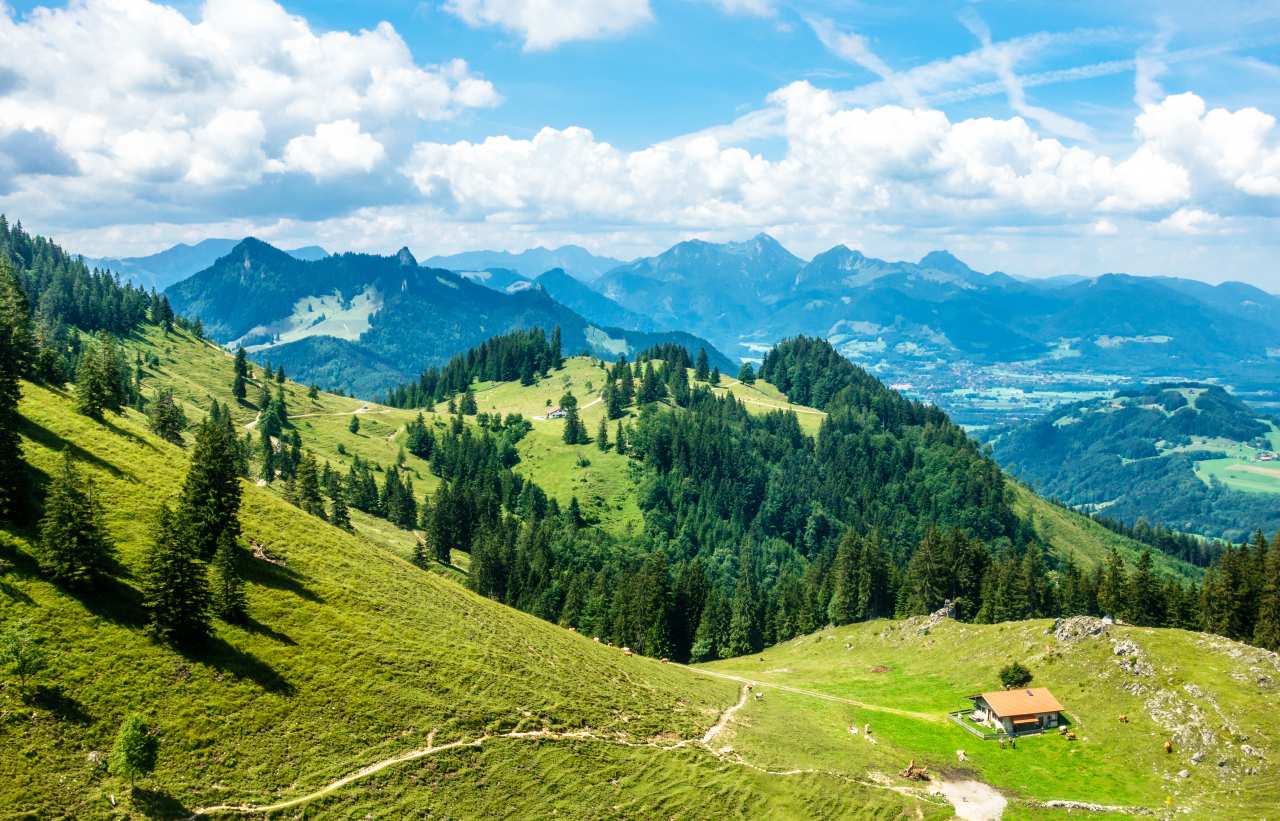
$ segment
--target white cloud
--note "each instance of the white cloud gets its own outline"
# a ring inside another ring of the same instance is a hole
[[[319,179],[323,179],[355,172],[369,172],[385,158],[386,154],[383,145],[368,134],[361,131],[358,123],[348,118],[318,125],[313,135],[304,135],[292,138],[286,146],[284,152],[283,169],[304,171]]]
[[[922,102],[918,93],[912,84],[906,79],[898,75],[877,55],[873,52],[867,39],[863,36],[854,32],[839,31],[831,20],[819,17],[808,17],[806,21],[819,39],[823,46],[842,59],[860,66],[876,75],[897,91],[902,100],[913,106],[921,106]]]
[[[1195,235],[1213,231],[1222,223],[1222,219],[1217,215],[1195,208],[1181,208],[1159,223],[1160,227],[1166,230],[1182,234]]]
[[[1138,146],[1127,154],[1114,157],[1038,134],[1023,118],[977,118],[952,122],[942,111],[885,106],[873,108],[842,107],[835,96],[801,81],[776,92],[769,99],[783,121],[785,156],[770,160],[707,134],[624,152],[582,128],[544,129],[531,139],[493,137],[478,143],[420,143],[403,169],[424,196],[455,209],[459,218],[526,222],[575,220],[715,227],[719,226],[835,222],[853,223],[873,216],[881,222],[909,224],[943,221],[965,225],[1077,222],[1102,226],[1097,212],[1130,213],[1145,219],[1160,219],[1203,198],[1212,201],[1227,180],[1242,190],[1266,191],[1277,146],[1264,140],[1272,123],[1257,111],[1205,111],[1198,98],[1169,98],[1137,118]]]
[[[455,15],[472,27],[497,26],[519,34],[524,40],[525,49],[531,51],[548,50],[570,41],[599,39],[615,36],[653,20],[649,0],[447,0],[443,6],[446,11]]]
[[[737,14],[760,17],[774,17],[778,12],[773,0],[708,0],[727,14]]]
[[[0,1],[0,74],[11,79],[0,101],[0,135],[16,129],[47,134],[82,173],[80,178],[60,178],[58,194],[68,203],[89,202],[107,188],[124,205],[131,196],[153,208],[169,200],[185,203],[202,192],[217,196],[261,184],[266,175],[289,169],[327,179],[339,171],[370,170],[379,163],[383,143],[410,144],[422,122],[449,119],[466,110],[497,105],[498,93],[461,60],[420,67],[399,35],[386,22],[361,32],[318,31],[271,0],[206,0],[192,20],[170,7],[145,0],[79,0],[59,9],[39,8],[21,18]]]
[[[1097,236],[1113,236],[1119,233],[1119,228],[1113,221],[1105,218],[1095,221],[1090,227],[1090,232]]]

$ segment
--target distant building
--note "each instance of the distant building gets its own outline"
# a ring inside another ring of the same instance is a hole
[[[558,419],[566,417],[566,413],[561,407],[555,407],[548,411],[546,415],[546,419]]]
[[[987,692],[969,697],[973,702],[972,721],[988,725],[1010,734],[1037,732],[1058,726],[1062,721],[1061,716],[1062,706],[1047,688],[1026,688]]]

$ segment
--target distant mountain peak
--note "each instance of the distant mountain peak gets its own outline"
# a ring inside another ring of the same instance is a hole
[[[396,257],[399,263],[403,267],[417,267],[417,261],[406,245],[397,252]]]
[[[922,268],[932,269],[959,275],[967,275],[976,273],[972,268],[947,250],[935,250],[922,257],[918,264]]]

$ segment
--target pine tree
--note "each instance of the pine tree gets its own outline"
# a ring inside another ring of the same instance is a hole
[[[740,656],[758,651],[763,645],[762,627],[757,586],[753,565],[753,554],[750,544],[744,544],[740,552],[737,581],[730,607],[731,613],[727,646],[721,649],[721,657]]]
[[[708,381],[710,376],[708,355],[705,348],[700,348],[696,358],[695,373],[695,380],[704,382]]]
[[[836,625],[848,624],[859,620],[862,616],[858,598],[858,571],[857,562],[862,550],[861,541],[852,529],[846,532],[837,549],[835,560],[832,570],[833,577],[833,591],[827,610],[827,619],[829,623]]]
[[[687,370],[681,366],[670,367],[668,387],[674,402],[681,407],[687,407],[690,399],[690,387]]]
[[[121,387],[123,379],[117,348],[110,335],[104,332],[97,335],[94,342],[83,352],[76,374],[76,405],[78,411],[91,418],[101,420],[105,411],[120,412],[123,400]]]
[[[1259,598],[1258,615],[1253,636],[1253,644],[1271,650],[1280,650],[1280,532],[1277,532],[1266,554],[1261,583],[1261,593]]]
[[[341,487],[337,485],[330,494],[331,499],[329,521],[335,526],[345,530],[352,531],[352,526],[348,505],[346,499],[346,491]]]
[[[210,596],[206,566],[199,556],[198,548],[167,506],[161,506],[158,516],[151,547],[143,575],[143,601],[149,617],[151,631],[161,640],[175,644],[193,643],[206,637],[209,632],[209,614]]]
[[[560,327],[556,326],[553,330],[550,342],[549,356],[551,368],[557,370],[563,368],[562,340]]]
[[[224,530],[234,539],[240,535],[238,515],[241,499],[239,447],[229,417],[216,419],[211,414],[197,427],[187,475],[183,486],[176,515],[188,534],[197,557],[206,561],[212,559]]]
[[[603,415],[600,420],[596,436],[596,443],[600,451],[607,451],[609,447],[607,418]]]
[[[153,735],[141,715],[135,713],[128,716],[122,725],[113,744],[108,761],[109,771],[118,777],[127,778],[132,789],[138,777],[152,773],[158,760],[159,744],[157,737]]]
[[[13,512],[18,495],[23,469],[22,453],[18,431],[19,416],[18,403],[21,394],[20,381],[28,372],[31,365],[32,338],[30,328],[27,300],[3,252],[0,252],[0,520],[6,520]]]
[[[56,582],[72,587],[89,588],[105,576],[113,556],[113,547],[105,529],[103,509],[90,480],[81,480],[68,448],[63,454],[62,464],[50,483],[40,527],[38,555],[42,569]]]
[[[285,372],[283,366],[278,366],[275,373],[275,381],[279,384],[283,385],[286,380]]]
[[[321,491],[317,464],[314,455],[308,450],[301,458],[297,469],[295,481],[295,498],[294,503],[308,513],[323,519],[326,513]],[[389,471],[389,477],[396,471]]]
[[[1124,560],[1113,548],[1107,558],[1097,593],[1098,604],[1103,613],[1117,617],[1124,615],[1127,611],[1128,580]]]
[[[907,604],[909,614],[924,614],[933,612],[942,606],[946,595],[947,573],[943,561],[941,537],[935,528],[930,528],[913,554],[908,564],[907,575],[908,585],[910,589]]]
[[[475,416],[478,411],[478,407],[475,395],[471,388],[467,388],[464,392],[460,401],[458,409],[462,415],[466,415]]]
[[[1162,626],[1165,620],[1165,605],[1160,586],[1153,573],[1151,552],[1147,548],[1140,556],[1128,586],[1129,593],[1128,600],[1127,615],[1134,624],[1141,626]]]
[[[732,655],[727,651],[729,628],[732,616],[728,602],[718,588],[711,588],[703,607],[690,652],[690,659],[695,662],[709,661]]]
[[[635,384],[631,365],[622,357],[620,360],[620,367],[618,397],[620,407],[625,408],[631,405],[635,399]]]
[[[709,381],[712,386],[719,386],[721,383],[722,376],[718,366],[712,369]]]
[[[738,374],[738,380],[744,384],[751,385],[756,381],[756,372],[751,362],[744,362],[741,367]]]
[[[615,451],[619,454],[625,455],[628,451],[628,445],[622,422],[620,420],[617,425],[614,441]]]
[[[228,622],[239,623],[244,621],[247,613],[247,605],[242,574],[243,551],[235,539],[224,531],[220,538],[213,562],[212,599],[212,609],[217,616]]]
[[[584,426],[579,416],[577,399],[571,393],[567,393],[560,399],[560,406],[565,414],[563,434],[563,441],[567,444],[573,445],[585,443],[587,438]]]
[[[158,388],[147,410],[148,427],[164,440],[180,446],[184,444],[182,436],[188,425],[187,417],[174,398],[172,388]]]

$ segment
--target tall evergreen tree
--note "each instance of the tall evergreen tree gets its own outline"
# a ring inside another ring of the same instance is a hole
[[[585,428],[579,416],[577,398],[570,392],[561,397],[560,406],[565,413],[563,435],[563,441],[567,444],[573,445],[586,443],[587,439]]]
[[[563,368],[562,340],[560,327],[556,326],[553,330],[550,342],[550,348],[549,355],[551,368],[557,370]]]
[[[224,531],[233,539],[240,535],[238,515],[241,499],[239,446],[229,416],[216,418],[211,414],[197,426],[188,472],[181,493],[176,516],[187,531],[197,557],[206,561],[212,558]]]
[[[151,632],[164,641],[177,644],[196,642],[209,634],[210,595],[206,565],[200,558],[199,549],[190,536],[189,528],[183,527],[170,509],[162,505],[158,514],[151,548],[147,556],[143,577],[143,602],[149,616]]]
[[[21,394],[20,379],[27,374],[31,364],[32,339],[26,298],[4,253],[0,250],[0,520],[6,520],[13,513],[22,475],[22,455],[18,430],[18,402]]]
[[[700,348],[696,358],[695,371],[695,380],[705,382],[709,380],[710,375],[708,355],[705,348]]]
[[[295,483],[295,504],[308,513],[323,519],[326,514],[324,502],[322,497],[318,467],[314,456],[310,451],[306,451],[301,458],[296,472]]]
[[[1253,644],[1271,650],[1280,650],[1280,532],[1277,532],[1266,554],[1262,576],[1257,619],[1253,636]]]
[[[1141,554],[1129,583],[1127,616],[1135,624],[1141,626],[1162,626],[1165,621],[1165,604],[1163,600],[1163,591],[1153,572],[1151,551],[1147,549]]]
[[[83,351],[76,375],[76,409],[94,419],[102,419],[104,411],[120,412],[124,399],[122,387],[124,376],[116,344],[109,334],[102,332],[96,336],[94,342]]]
[[[247,608],[242,571],[243,561],[243,551],[234,537],[224,531],[220,536],[212,567],[213,574],[211,599],[213,612],[219,617],[228,622],[237,623],[244,621],[247,614]]]
[[[754,384],[756,380],[756,372],[751,362],[746,362],[741,365],[737,378],[741,382],[748,385]]]
[[[172,389],[166,387],[157,389],[147,409],[148,427],[163,439],[174,444],[180,445],[184,444],[182,434],[189,424],[185,413],[175,400]]]
[[[600,451],[607,451],[609,447],[608,428],[608,420],[606,416],[602,416],[599,423],[596,436],[596,443]]]
[[[48,490],[37,545],[41,567],[52,579],[67,586],[88,588],[105,575],[112,559],[113,547],[105,528],[103,508],[95,493],[92,481],[80,479],[69,449],[64,451],[61,465],[53,477]]]

